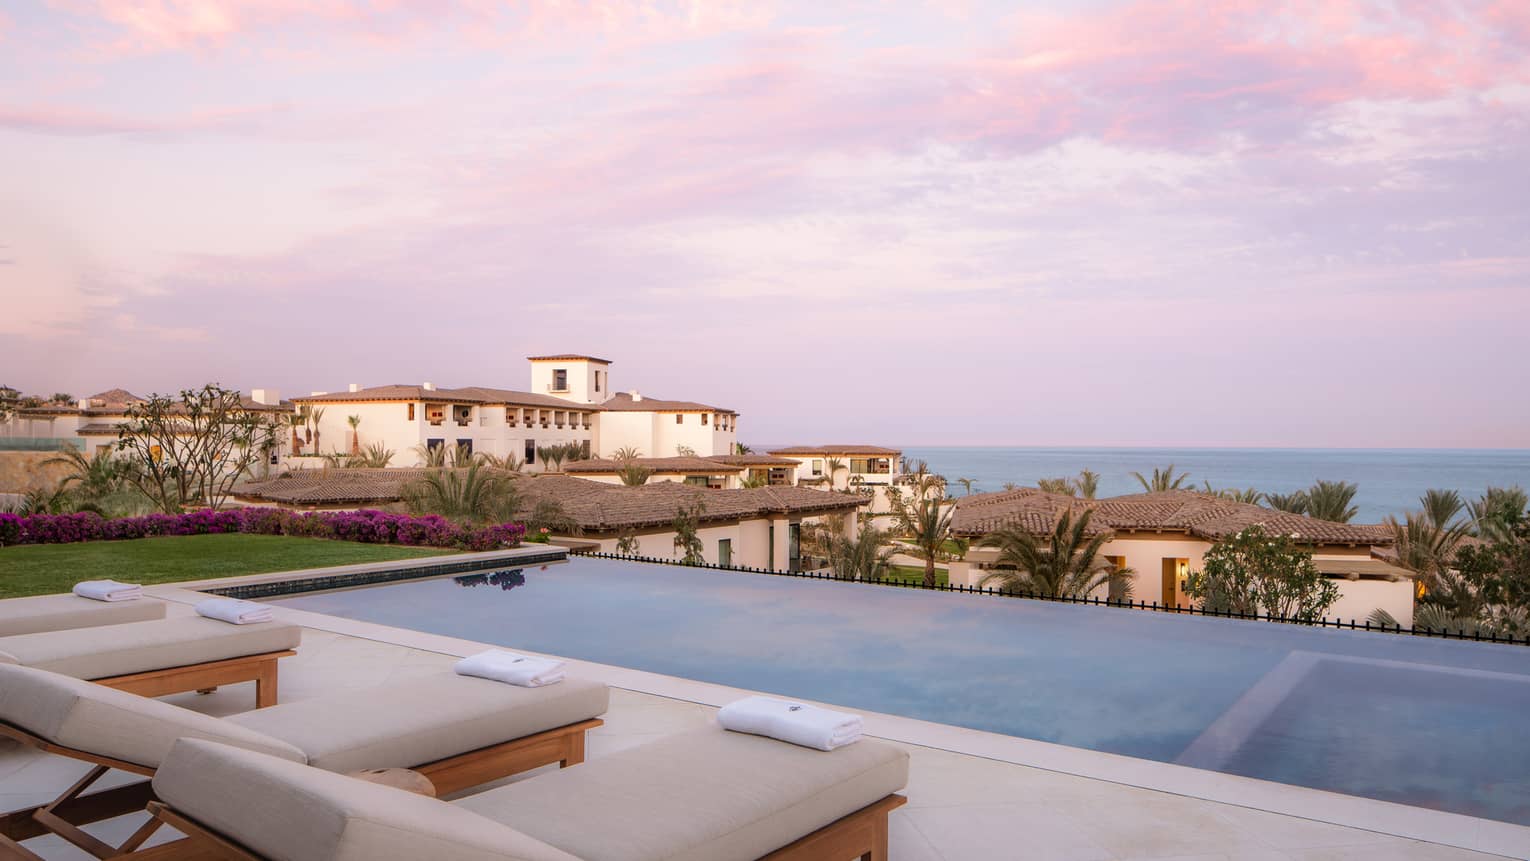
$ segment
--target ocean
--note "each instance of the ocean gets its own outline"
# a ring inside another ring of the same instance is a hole
[[[1475,499],[1489,486],[1530,486],[1530,449],[1498,450],[1472,449],[1376,449],[1091,448],[991,447],[913,447],[903,448],[906,461],[926,460],[930,470],[949,479],[948,493],[958,497],[966,491],[955,481],[960,477],[974,479],[973,493],[1001,490],[1006,482],[1033,486],[1039,478],[1073,476],[1085,467],[1101,474],[1099,497],[1140,492],[1141,486],[1131,474],[1135,470],[1150,476],[1154,468],[1174,465],[1176,472],[1189,472],[1188,484],[1200,489],[1206,480],[1216,489],[1253,487],[1266,492],[1289,492],[1310,486],[1317,479],[1349,481],[1358,485],[1356,522],[1378,522],[1386,516],[1418,509],[1418,498],[1429,488],[1456,489],[1467,500]]]

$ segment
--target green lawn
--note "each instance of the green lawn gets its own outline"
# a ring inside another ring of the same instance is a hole
[[[961,556],[964,552],[961,546],[957,541],[948,538],[943,542],[942,551],[953,556]],[[910,539],[901,537],[896,539],[899,543],[913,547],[918,546]]]
[[[913,566],[891,565],[884,579],[923,583],[924,571],[923,566]],[[948,573],[946,569],[936,568],[936,574],[937,584],[943,586],[948,584]]]
[[[0,598],[66,592],[79,580],[111,578],[126,582],[149,584],[432,556],[459,551],[441,549],[358,543],[316,538],[239,534],[214,534],[0,548]]]

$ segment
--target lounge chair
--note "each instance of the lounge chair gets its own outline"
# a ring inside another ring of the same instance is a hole
[[[294,654],[301,638],[301,627],[277,622],[237,625],[198,616],[183,617],[41,632],[0,637],[0,664],[16,664],[67,675],[145,696],[160,696],[255,680],[258,709],[277,703],[278,660]]]
[[[320,859],[451,859],[455,861],[777,861],[872,859],[886,861],[888,847],[887,814],[906,800],[898,793],[907,783],[908,753],[890,745],[866,740],[825,753],[764,738],[713,729],[687,733],[597,759],[580,767],[503,786],[451,803],[310,768],[256,752],[195,739],[178,740],[152,783],[160,799],[149,807],[155,819],[188,834],[204,858],[316,861]]]
[[[610,697],[606,685],[577,679],[537,688],[524,688],[442,671],[378,687],[334,694],[220,718],[61,675],[24,667],[0,665],[0,733],[33,748],[94,764],[90,773],[52,802],[0,815],[0,851],[21,852],[18,841],[51,832],[102,858],[118,851],[79,829],[81,825],[143,809],[152,796],[146,781],[84,795],[85,791],[111,768],[147,777],[153,775],[178,737],[209,739],[334,772],[397,767],[410,768],[428,777],[439,792],[450,793],[548,764],[572,765],[584,760],[584,731],[600,725]]]
[[[162,619],[166,613],[166,604],[161,600],[149,598],[110,602],[94,600],[71,594],[57,594],[0,600],[0,637]]]

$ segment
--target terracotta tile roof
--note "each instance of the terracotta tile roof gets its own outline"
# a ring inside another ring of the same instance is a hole
[[[599,406],[606,411],[619,411],[688,412],[714,412],[738,415],[731,409],[694,402],[658,399],[645,396],[635,401],[630,393],[618,392]]]
[[[957,499],[952,524],[953,533],[975,537],[1016,523],[1039,535],[1050,531],[1063,511],[1095,510],[1091,525],[1101,531],[1128,532],[1182,532],[1211,541],[1223,538],[1258,523],[1271,532],[1296,534],[1306,541],[1322,544],[1384,545],[1392,542],[1390,530],[1379,524],[1352,524],[1324,521],[1187,490],[1137,494],[1097,500],[1088,500],[1026,488],[964,497]]]
[[[901,450],[869,445],[825,445],[823,446],[795,446],[769,450],[770,455],[808,455],[819,456],[842,455],[895,456],[901,455]]]
[[[121,425],[116,423],[100,422],[91,422],[77,428],[76,433],[81,436],[100,436],[104,435],[108,436],[117,437]]]
[[[724,463],[714,458],[678,456],[651,458],[644,457],[634,458],[630,461],[659,473],[735,473],[743,470],[742,466]],[[586,473],[609,474],[620,472],[628,462],[614,459],[591,459],[567,463],[562,470],[567,473]]]
[[[556,355],[534,356],[528,357],[528,361],[538,362],[539,361],[591,361],[609,365],[613,363],[609,360],[587,355],[575,354],[554,354]]]
[[[295,470],[265,481],[248,482],[235,488],[235,495],[242,499],[261,500],[293,505],[340,505],[345,504],[368,505],[395,502],[400,499],[402,486],[427,472],[420,468],[383,468],[379,469],[335,469]]]
[[[772,466],[795,467],[800,465],[799,461],[787,458],[756,454],[748,454],[744,455],[716,455],[706,458],[720,463],[738,466]]]
[[[555,499],[585,532],[597,533],[665,526],[673,522],[678,509],[699,501],[705,508],[699,519],[703,523],[776,515],[807,515],[853,511],[871,501],[866,497],[789,487],[723,490],[708,489],[676,482],[659,482],[638,487],[604,484],[568,476],[529,476],[523,489],[529,510],[541,498]]]
[[[610,532],[671,524],[679,508],[700,500],[705,509],[700,522],[728,521],[774,514],[803,515],[852,511],[870,502],[867,497],[788,487],[724,490],[713,490],[671,481],[636,487],[606,484],[564,475],[516,476],[527,513],[543,498],[557,502],[586,532]],[[246,483],[235,490],[240,499],[296,505],[379,505],[399,501],[404,485],[428,471],[422,468],[298,470],[267,481]]]

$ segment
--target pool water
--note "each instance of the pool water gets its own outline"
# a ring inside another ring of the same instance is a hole
[[[538,568],[405,582],[276,600],[285,606],[568,657],[1017,736],[1515,822],[1530,825],[1530,648],[1353,632],[598,559],[575,559]]]

